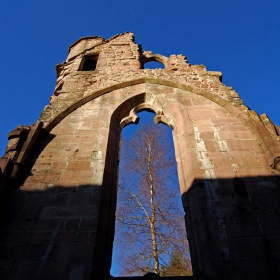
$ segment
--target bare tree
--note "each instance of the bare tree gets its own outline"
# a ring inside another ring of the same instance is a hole
[[[189,258],[188,245],[184,223],[184,214],[181,202],[178,181],[176,162],[170,148],[167,145],[167,138],[166,131],[160,126],[155,127],[149,126],[141,126],[131,141],[122,143],[122,149],[116,218],[115,247],[114,250],[118,251],[118,264],[121,268],[121,275],[141,275],[152,271],[157,274],[161,274],[165,267],[168,267],[170,261],[175,252],[180,252],[186,261],[190,262]]]
[[[174,251],[169,262],[167,266],[161,268],[161,275],[164,276],[175,276],[173,275],[179,276],[183,276],[192,275],[192,268],[190,262],[181,252],[175,251]]]

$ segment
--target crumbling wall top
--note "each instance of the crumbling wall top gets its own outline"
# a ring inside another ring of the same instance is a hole
[[[102,44],[110,42],[111,43],[121,44],[124,43],[133,42],[134,44],[134,34],[130,32],[126,32],[126,33],[116,35],[112,37],[107,40],[99,36],[90,36],[82,37],[74,43],[69,47],[68,56],[66,61],[69,61],[81,54],[91,50],[96,47]]]
[[[71,60],[80,54],[81,54],[103,43],[104,41],[105,40],[101,37],[97,36],[91,36],[87,37],[83,37],[81,38],[70,46],[69,49],[68,56],[66,61],[70,61]]]

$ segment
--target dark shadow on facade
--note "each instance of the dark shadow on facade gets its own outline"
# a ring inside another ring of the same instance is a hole
[[[280,245],[279,241],[280,229],[280,177],[260,177],[252,177],[234,178],[210,180],[195,180],[188,192],[184,193],[182,198],[186,214],[186,225],[193,265],[194,273],[214,279],[278,279],[280,275]]]
[[[82,185],[71,188],[56,186],[43,191],[28,192],[15,189],[6,193],[5,200],[1,213],[1,250],[0,254],[1,268],[1,276],[5,279],[79,279],[82,275],[84,279],[94,279],[94,275],[100,279],[109,277],[109,271],[101,271],[92,264],[95,255],[104,255],[107,259],[111,258],[112,251],[108,242],[114,234],[114,228],[108,227],[100,228],[100,218],[104,216],[100,211],[105,208],[99,205],[101,190],[101,186],[89,185]],[[280,255],[279,245],[280,225],[279,219],[280,207],[280,177],[247,177],[211,180],[195,180],[189,191],[183,194],[182,198],[186,214],[186,225],[194,271],[194,276],[188,277],[172,277],[177,279],[279,279]],[[101,236],[107,240],[107,248],[102,247]],[[107,214],[113,213],[113,209],[108,209]],[[154,279],[136,277],[132,279]],[[116,277],[116,279],[130,279],[123,277]],[[110,208],[115,206],[114,202]]]
[[[19,189],[10,190],[5,196],[5,205],[2,209],[1,214],[0,233],[1,237],[0,254],[1,279],[90,279],[98,212],[100,192],[101,187],[93,185],[83,185],[75,187],[66,187],[56,186],[43,191],[26,192]]]

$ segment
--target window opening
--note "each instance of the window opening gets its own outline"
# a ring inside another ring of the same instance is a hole
[[[97,61],[98,59],[98,55],[93,55],[95,56],[85,56],[84,59],[83,65],[81,71],[92,71],[96,70]]]
[[[156,273],[162,276],[183,276],[192,275],[192,270],[184,220],[184,212],[180,196],[179,186],[172,134],[171,128],[163,124],[156,125],[153,121],[155,114],[148,112],[139,112],[140,121],[138,125],[129,125],[122,130],[121,151],[119,170],[118,192],[115,233],[111,272],[111,276],[140,276],[149,273]]]
[[[154,61],[149,61],[151,62],[146,62],[144,65],[144,69],[155,69],[159,68],[162,69],[164,68],[164,64],[160,63],[162,62]]]

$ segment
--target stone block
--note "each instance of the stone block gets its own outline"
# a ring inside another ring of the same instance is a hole
[[[25,242],[25,240],[27,237],[25,232],[23,231],[10,231],[12,232],[5,231],[1,231],[0,234],[0,242],[1,246],[4,246],[5,244],[10,245],[19,245]]]
[[[211,140],[204,140],[204,142],[207,152],[214,152],[218,151],[218,150],[215,144],[215,141]]]
[[[80,231],[90,231],[88,232],[95,230],[95,228],[97,224],[97,220],[95,219],[82,219],[81,222],[80,227]]]
[[[92,244],[72,244],[71,247],[69,255],[69,262],[72,263],[83,264],[90,263],[91,257],[92,256],[93,248],[94,248]]]
[[[89,237],[90,233],[88,232],[77,232],[73,237],[72,244],[87,244],[91,243],[89,241]]]
[[[91,184],[92,182],[93,176],[92,171],[65,171],[63,172],[62,172],[60,177],[59,184],[66,186],[68,185],[71,186],[76,186],[80,184]]]
[[[37,244],[34,244],[30,245],[22,245],[20,246],[17,259],[20,261],[32,261],[34,262],[40,260],[46,252],[47,250],[47,245]]]
[[[279,217],[277,216],[272,216],[272,215],[269,217],[260,217],[258,218],[261,230],[262,229],[263,236],[274,238],[279,238],[280,236],[280,224]]]
[[[13,130],[9,133],[7,138],[10,140],[14,138],[19,138],[23,132],[27,132],[28,133],[30,129],[30,127],[28,126],[18,126],[17,128]]]
[[[62,279],[63,271],[64,273],[63,269],[58,269],[58,267],[64,268],[65,264],[65,263],[58,262],[55,260],[51,260],[53,261],[47,261],[41,266],[42,268],[39,273],[38,278],[43,280],[54,279]]]
[[[56,219],[36,219],[33,224],[33,226],[28,230],[33,230],[29,232],[31,232],[36,231],[38,235],[41,232],[53,232],[57,226],[61,221],[62,220]]]
[[[57,162],[52,162],[51,165],[51,169],[54,170],[58,171],[59,170],[65,170],[65,169],[67,165],[67,163],[65,162],[59,161],[55,161]]]
[[[30,232],[26,232],[26,237],[25,244],[30,245],[47,245],[51,242],[53,235],[53,231],[38,231],[34,230]]]
[[[269,165],[267,159],[263,154],[258,154],[260,155],[246,155],[244,158],[244,160],[247,165],[247,166],[251,167],[256,166],[267,166]]]
[[[72,231],[61,231],[59,232],[58,232],[54,238],[54,240],[53,240],[55,244],[70,244],[72,243],[75,236],[75,233]]]
[[[228,140],[227,141],[228,146],[231,151],[236,151],[243,152],[255,150],[258,151],[257,146],[258,146],[256,142],[257,141],[251,140],[230,140],[232,139]]]
[[[90,213],[90,208],[89,206],[83,207],[79,206],[81,207],[75,206],[77,207],[70,206],[58,207],[48,206],[50,207],[45,207],[41,210],[40,215],[40,219],[64,219],[77,218],[75,219],[82,218],[89,218],[91,211]]]
[[[39,266],[39,261],[17,261],[16,264],[16,269],[14,273],[13,274],[13,278],[18,280],[23,279],[32,279],[37,276],[37,270]]]
[[[231,259],[221,263],[223,267],[223,278],[226,274],[227,279],[233,280],[236,279],[250,279],[260,280],[265,279],[268,277],[269,273],[266,263],[259,259],[258,261],[257,259],[251,260],[246,259],[234,260]]]
[[[9,140],[8,145],[6,147],[6,153],[10,151],[12,151],[16,150],[19,142],[20,138],[11,138],[13,139]]]
[[[7,157],[4,157],[0,158],[0,170],[1,168],[0,172],[4,171],[6,168],[10,160],[11,159]]]
[[[89,237],[88,241],[90,244],[94,244],[95,242],[96,236],[96,232],[91,232],[89,233]]]
[[[88,161],[69,161],[68,163],[67,170],[74,171],[89,171],[91,169],[90,166],[90,162]]]
[[[81,221],[80,219],[68,219],[67,221],[66,219],[65,226],[65,230],[68,231],[79,231],[80,227]]]
[[[211,110],[207,108],[207,109],[204,108],[194,109],[193,106],[192,107],[188,109],[188,113],[191,120],[200,120],[204,119],[215,118],[215,113]]]

